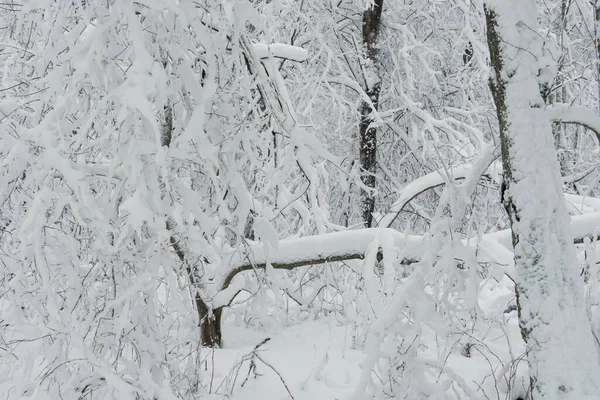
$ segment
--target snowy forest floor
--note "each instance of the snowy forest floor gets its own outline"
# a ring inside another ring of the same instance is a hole
[[[215,350],[204,349],[202,368],[202,385],[210,399],[228,398],[237,400],[274,399],[318,400],[350,398],[358,384],[362,373],[361,364],[368,355],[353,345],[353,327],[349,324],[344,325],[332,317],[321,317],[309,319],[287,327],[255,329],[237,324],[232,316],[224,324],[224,348]],[[431,373],[426,379],[434,386],[447,384],[458,379],[468,386],[477,395],[476,399],[517,399],[525,394],[526,363],[523,359],[524,346],[519,333],[516,311],[505,313],[507,305],[513,302],[512,294],[506,278],[502,282],[485,285],[480,295],[480,305],[483,314],[473,326],[455,334],[451,340],[452,346],[440,349],[438,338],[433,335],[424,342],[430,344],[418,349],[423,360],[434,360],[446,370],[455,375],[451,380],[447,373]],[[260,344],[256,353],[261,359],[254,358],[255,369],[250,373],[253,350]],[[422,398],[436,398],[424,393]],[[372,379],[378,379],[377,374],[373,372]],[[458,393],[456,398],[472,398],[462,396]]]
[[[203,385],[210,391],[212,378],[212,391],[221,394],[231,393],[234,400],[261,399],[290,399],[283,381],[287,385],[294,399],[329,399],[346,398],[351,394],[360,376],[360,363],[364,358],[364,353],[350,349],[350,329],[339,325],[335,320],[323,318],[319,320],[306,322],[275,332],[264,332],[232,326],[225,326],[224,348],[214,351],[214,376],[212,376],[213,368],[212,350],[208,350],[203,366]],[[267,366],[262,360],[255,359],[256,369],[245,382],[250,366],[250,361],[247,356],[253,352],[255,346],[268,337],[272,339],[257,349],[258,356],[271,366]],[[240,368],[239,364],[242,359],[247,359]]]

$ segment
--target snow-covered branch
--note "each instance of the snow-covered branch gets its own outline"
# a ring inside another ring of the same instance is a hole
[[[561,103],[556,103],[547,107],[547,111],[550,119],[555,122],[577,124],[585,127],[593,131],[600,141],[600,118],[595,111],[583,106],[573,105]]]
[[[383,241],[383,237],[391,238],[398,249],[402,249],[402,261],[409,264],[419,252],[423,240],[422,236],[407,235],[389,228],[371,228],[366,229],[337,232],[279,241],[278,246],[267,251],[262,243],[256,242],[247,242],[243,252],[237,252],[227,259],[227,266],[223,269],[228,271],[222,275],[222,287],[227,288],[238,273],[257,268],[265,268],[268,262],[274,269],[285,269],[290,270],[302,266],[355,259],[363,259],[369,248],[375,240]]]
[[[226,259],[227,265],[222,268],[223,273],[214,282],[221,290],[213,300],[212,307],[216,308],[226,305],[242,289],[234,285],[230,287],[233,280],[239,273],[255,269],[265,269],[268,264],[275,269],[290,270],[304,266],[322,264],[330,262],[364,259],[374,241],[382,242],[384,237],[392,238],[395,246],[400,255],[399,263],[404,265],[418,262],[421,258],[426,245],[424,236],[407,235],[390,228],[372,228],[330,233],[280,241],[277,248],[270,248],[266,252],[264,245],[258,242],[247,242],[243,252],[239,251]],[[482,251],[477,258],[484,262],[492,262],[502,266],[508,275],[513,276],[511,231],[507,229],[483,235],[479,241],[464,240],[465,245],[477,245]],[[571,217],[571,230],[574,244],[582,244],[585,238],[600,239],[600,212]],[[383,253],[380,247],[379,253],[381,258]]]
[[[437,170],[413,181],[403,188],[398,198],[384,217],[379,221],[378,226],[383,227],[389,227],[404,208],[409,202],[419,195],[431,189],[444,185],[446,182],[442,171]],[[452,169],[453,178],[456,180],[464,179],[469,173],[471,165],[466,165]]]
[[[409,202],[422,193],[428,190],[444,185],[449,177],[445,176],[449,172],[454,180],[458,180],[467,179],[467,187],[466,189],[469,194],[474,190],[476,183],[498,156],[498,147],[490,143],[487,146],[473,164],[464,165],[448,170],[437,170],[413,181],[403,188],[398,198],[384,217],[379,221],[378,226],[385,228],[389,228],[399,214]]]
[[[269,45],[261,43],[253,43],[253,48],[259,59],[269,58],[271,55],[275,58],[279,58],[297,62],[302,62],[307,60],[308,56],[308,50],[295,46],[282,43],[274,43]]]

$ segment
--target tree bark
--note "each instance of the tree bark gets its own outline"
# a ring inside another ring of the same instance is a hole
[[[195,299],[197,308],[201,333],[201,340],[202,346],[214,348],[221,347],[222,342],[221,319],[223,307],[212,309],[211,310],[198,294]]]
[[[376,170],[377,128],[373,126],[373,112],[377,111],[381,86],[379,73],[378,40],[383,4],[383,0],[375,0],[373,5],[368,7],[363,13],[362,28],[363,43],[366,50],[366,61],[364,69],[364,81],[365,91],[371,102],[363,101],[360,108],[361,116],[359,130],[360,135],[359,142],[359,160],[361,171],[361,181],[364,186],[361,190],[361,207],[362,221],[366,227],[373,227],[373,214],[375,206]]]
[[[189,263],[183,248],[173,232],[173,224],[167,219],[166,228],[171,233],[170,242],[176,254],[186,267],[186,271],[192,287],[192,292],[195,301],[198,318],[198,322],[200,329],[202,346],[209,347],[220,347],[222,343],[221,324],[222,307],[215,309],[211,309],[196,290],[198,285],[194,269]],[[161,125],[161,145],[167,147],[171,146],[173,131],[173,111],[170,104],[166,104],[163,109]],[[161,188],[164,192],[164,184],[161,184]]]
[[[592,4],[594,12],[594,38],[596,54],[596,81],[597,85],[598,107],[598,112],[600,112],[600,0],[594,0]],[[600,141],[600,135],[599,138]]]
[[[548,87],[548,95],[546,101],[547,104],[561,103],[569,103],[563,72],[568,51],[565,45],[565,37],[567,25],[567,19],[569,8],[569,0],[562,0],[560,18],[556,19],[553,27],[556,35],[559,39],[559,55],[557,63],[557,74],[554,83],[556,89],[550,93]],[[572,157],[570,142],[564,125],[559,123],[554,123],[552,127],[555,143],[558,153],[558,155],[562,176],[568,175],[572,165],[571,159]]]
[[[515,285],[519,322],[522,336],[526,343],[532,397],[536,399],[571,399],[596,398],[599,391],[598,378],[600,374],[597,349],[586,312],[582,286],[568,222],[569,218],[561,188],[560,169],[553,141],[551,123],[545,108],[538,74],[542,45],[538,32],[536,0],[487,0],[485,10],[487,26],[487,37],[493,71],[490,84],[496,106],[500,131],[505,191],[503,203],[510,220],[515,258]]]

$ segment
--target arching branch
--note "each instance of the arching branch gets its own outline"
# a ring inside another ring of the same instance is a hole
[[[386,228],[390,227],[393,222],[408,203],[424,192],[446,184],[446,171],[442,170],[437,170],[413,181],[403,188],[398,199],[392,206],[388,212],[377,224],[379,227]],[[497,146],[488,145],[487,149],[484,151],[474,164],[465,165],[454,168],[450,171],[453,179],[456,180],[468,179],[468,192],[474,190],[476,183],[498,156]]]
[[[213,308],[217,308],[227,304],[240,288],[231,284],[233,280],[239,273],[256,269],[265,269],[268,263],[275,269],[290,270],[305,266],[322,264],[330,262],[364,259],[376,240],[379,244],[379,250],[378,259],[382,259],[386,246],[393,246],[397,249],[403,249],[401,263],[407,265],[418,261],[418,255],[422,254],[423,237],[403,234],[395,230],[387,228],[371,228],[365,229],[337,232],[280,241],[277,248],[271,248],[266,252],[262,243],[247,241],[245,246],[226,260],[227,266],[221,269],[225,272],[213,280],[212,284],[217,285],[220,290],[212,302]]]
[[[273,269],[292,270],[299,267],[364,258],[375,240],[379,241],[380,248],[378,257],[381,261],[383,256],[382,245],[391,238],[396,249],[402,249],[401,265],[408,265],[418,263],[427,246],[423,236],[406,235],[389,228],[371,228],[352,231],[338,232],[280,241],[277,249],[271,249],[268,257]],[[267,265],[267,256],[261,243],[249,242],[245,250],[245,256],[241,256],[237,253],[229,259],[229,267],[223,270],[227,271],[212,283],[219,285],[220,290],[212,301],[213,309],[228,305],[232,298],[243,288],[230,284],[239,273],[256,269],[265,269]],[[512,260],[512,246],[510,229],[484,234],[480,241],[464,240],[465,245],[470,246],[477,245],[489,255],[479,254],[488,261],[497,262],[502,265],[508,258]],[[600,240],[600,236],[597,228],[600,224],[600,212],[571,217],[570,225],[574,244],[582,244],[586,237],[592,240]],[[496,258],[503,252],[509,252],[501,260]],[[512,274],[512,269],[507,266],[504,272]]]
[[[598,116],[596,112],[586,107],[561,103],[556,103],[546,107],[550,119],[554,122],[575,124],[583,126],[593,131],[600,142],[600,116]]]

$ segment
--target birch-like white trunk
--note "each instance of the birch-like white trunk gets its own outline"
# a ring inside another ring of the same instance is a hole
[[[569,229],[569,219],[561,186],[559,165],[553,141],[551,123],[546,113],[540,90],[544,73],[542,46],[542,36],[538,34],[536,0],[486,0],[488,40],[493,71],[490,83],[497,108],[501,136],[505,189],[503,201],[511,222],[515,255],[517,301],[522,335],[527,344],[533,399],[600,399],[598,352],[585,309],[583,287]]]

